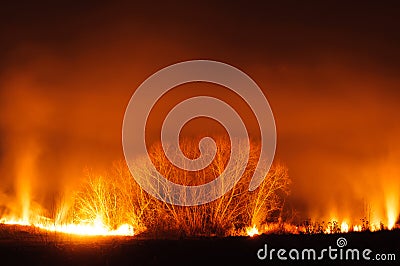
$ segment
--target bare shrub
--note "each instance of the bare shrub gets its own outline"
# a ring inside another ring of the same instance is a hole
[[[81,189],[75,194],[74,202],[67,215],[74,222],[94,221],[99,218],[103,224],[113,230],[122,224],[129,224],[134,227],[136,233],[146,230],[149,234],[164,235],[174,234],[190,236],[207,235],[217,235],[221,236],[237,234],[247,227],[255,225],[259,228],[273,218],[279,216],[290,181],[287,170],[283,165],[279,164],[273,166],[262,183],[255,191],[249,192],[248,185],[256,167],[260,147],[257,142],[252,142],[249,156],[244,155],[243,142],[232,143],[224,138],[217,138],[216,143],[218,148],[215,158],[209,166],[199,171],[184,171],[171,164],[166,157],[160,144],[154,145],[150,151],[151,160],[157,171],[172,182],[185,185],[197,185],[207,183],[221,175],[225,171],[229,160],[233,160],[234,167],[226,174],[238,180],[229,191],[221,197],[211,202],[202,205],[186,207],[173,205],[157,199],[147,193],[135,181],[131,176],[139,177],[143,180],[151,180],[157,177],[154,169],[144,159],[139,158],[131,164],[132,174],[124,161],[115,163],[111,171],[102,175],[96,175],[87,171],[87,178]],[[181,142],[181,149],[188,158],[197,158],[200,154],[197,141],[187,139]],[[233,144],[238,145],[239,155],[235,158],[230,158],[230,149]],[[222,190],[231,184],[222,182],[215,190]],[[202,153],[213,153],[207,147]],[[159,186],[153,191],[161,191]],[[245,169],[243,176],[240,169]]]

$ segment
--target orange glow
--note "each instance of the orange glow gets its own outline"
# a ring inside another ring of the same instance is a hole
[[[257,225],[253,225],[253,227],[250,227],[246,229],[246,232],[248,236],[252,237],[256,235],[259,235],[259,232],[256,226]]]

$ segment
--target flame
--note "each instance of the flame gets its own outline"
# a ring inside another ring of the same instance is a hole
[[[48,231],[87,236],[132,236],[146,229],[145,223],[141,214],[149,206],[151,201],[145,197],[140,198],[143,191],[137,187],[135,183],[128,183],[132,180],[130,175],[90,176],[79,190],[66,200],[56,206],[56,213],[44,211],[33,199],[35,188],[35,169],[32,157],[28,156],[21,156],[21,165],[17,173],[15,202],[5,206],[6,211],[2,210],[4,216],[0,217],[0,223],[27,226],[32,226]],[[375,231],[385,229],[393,229],[399,226],[397,223],[400,201],[399,195],[395,189],[396,185],[387,185],[384,195],[376,198],[372,196],[365,201],[363,212],[357,217],[354,212],[348,211],[345,205],[342,209],[335,206],[327,206],[324,212],[329,213],[322,219],[313,217],[313,221],[309,220],[303,224],[292,224],[281,219],[277,222],[269,223],[262,222],[268,214],[268,207],[259,212],[260,207],[265,205],[262,197],[256,197],[254,203],[254,212],[250,215],[251,221],[241,221],[240,225],[245,224],[253,225],[246,228],[240,227],[237,232],[231,234],[246,234],[251,237],[264,233],[289,233],[293,234],[304,233],[324,233],[329,234],[368,231]],[[261,192],[269,193],[268,186]],[[140,201],[134,202],[137,196]],[[135,214],[135,210],[141,211]]]
[[[386,208],[387,222],[387,226],[389,230],[393,229],[395,227],[398,216],[399,210],[399,200],[396,198],[394,193],[390,193],[386,198]]]
[[[356,232],[360,232],[362,228],[360,225],[354,225],[353,227],[353,231]]]
[[[94,203],[85,198],[80,198],[82,202],[82,206],[78,209],[73,210],[75,214],[81,209],[89,209],[93,212],[88,212],[86,216],[75,217],[73,222],[69,222],[68,217],[68,207],[65,205],[59,207],[54,219],[43,216],[43,211],[41,207],[35,205],[32,199],[29,187],[30,183],[26,173],[21,172],[18,182],[17,202],[19,211],[0,217],[0,224],[30,226],[49,231],[84,236],[134,236],[134,227],[127,223],[116,224],[112,229],[104,219],[108,214],[99,207],[104,207],[103,203],[105,204],[107,200],[105,191],[99,191],[104,193],[93,193],[104,196],[98,198]],[[30,165],[26,163],[23,165]]]
[[[347,233],[349,230],[349,226],[344,220],[341,224],[341,232],[343,233]]]
[[[82,222],[77,224],[56,224],[49,222],[36,222],[32,223],[27,221],[24,219],[17,219],[9,218],[11,219],[4,218],[0,219],[1,224],[13,225],[32,226],[45,230],[53,232],[57,232],[75,235],[88,236],[134,236],[134,227],[128,224],[123,224],[119,226],[116,230],[111,230],[106,226],[104,224],[101,217],[99,215],[94,221],[85,223],[86,222]]]
[[[68,234],[82,235],[91,236],[134,236],[134,231],[132,226],[127,224],[122,225],[115,230],[110,230],[100,222],[95,222],[88,224],[77,224],[55,225],[49,226],[35,225],[38,227],[50,231],[60,232]]]
[[[246,232],[248,236],[252,237],[256,235],[259,235],[259,231],[256,226],[257,225],[253,225],[253,227],[250,227],[246,229]]]

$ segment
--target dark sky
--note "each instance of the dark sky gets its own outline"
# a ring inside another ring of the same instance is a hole
[[[388,2],[381,4],[362,1],[286,1],[279,4],[235,2],[151,2],[144,4],[123,3],[113,4],[97,1],[82,3],[33,2],[2,3],[0,10],[0,126],[1,183],[5,191],[10,190],[20,168],[25,166],[25,158],[36,158],[28,170],[35,180],[47,180],[39,186],[46,188],[62,186],[81,176],[83,167],[101,168],[110,166],[113,160],[122,158],[121,137],[122,120],[126,105],[135,89],[152,73],[171,64],[192,59],[210,59],[225,62],[241,69],[254,79],[263,90],[274,112],[278,135],[277,158],[288,166],[293,182],[291,199],[295,206],[309,215],[326,215],[326,206],[334,204],[345,206],[364,201],[384,201],[387,184],[399,195],[400,188],[398,160],[400,156],[399,132],[400,62],[399,6]]]

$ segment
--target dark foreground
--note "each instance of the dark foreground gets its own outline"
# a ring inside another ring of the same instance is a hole
[[[399,265],[400,259],[400,230],[329,235],[265,235],[254,237],[202,238],[190,239],[146,239],[140,236],[125,238],[98,237],[94,238],[81,238],[52,233],[38,232],[32,232],[32,228],[0,225],[0,265],[142,265],[266,265],[297,265],[301,264],[346,265]],[[358,249],[360,260],[350,260],[352,251],[348,253],[348,249]],[[339,249],[336,241],[340,237],[344,237],[348,244]],[[279,259],[276,252],[280,249],[286,250],[281,257],[287,257],[286,261]],[[316,253],[316,261],[312,260],[312,250],[308,260],[309,251],[303,249],[314,249]],[[259,253],[261,257],[265,256],[265,244],[267,248],[268,256],[263,260],[258,259],[257,252],[262,249]],[[296,251],[290,251],[297,248],[299,255],[299,260],[290,259],[289,254],[296,257]],[[369,260],[364,260],[363,253],[365,249],[371,249],[370,253],[366,251]],[[323,249],[327,249],[322,260],[318,260]],[[328,252],[331,245],[331,257],[337,256],[335,260],[330,260]],[[305,260],[300,259],[304,252]],[[274,249],[272,255],[272,260],[269,253]],[[349,257],[346,261],[346,251]],[[343,256],[340,261],[340,252]]]

